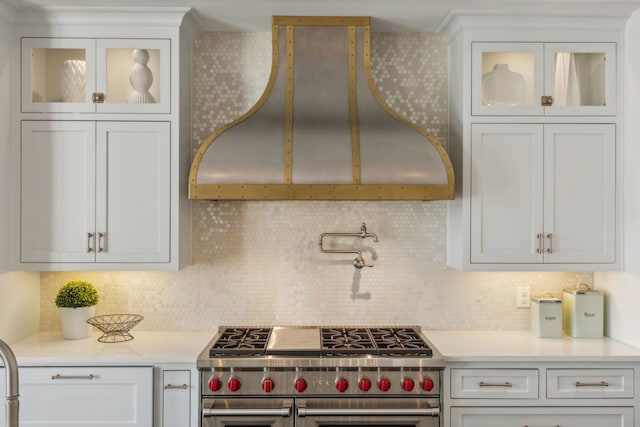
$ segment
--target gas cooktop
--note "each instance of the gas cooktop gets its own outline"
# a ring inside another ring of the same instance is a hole
[[[252,327],[221,327],[209,350],[209,358],[257,356],[324,357],[355,357],[368,356],[391,357],[432,357],[433,351],[422,337],[418,327]]]

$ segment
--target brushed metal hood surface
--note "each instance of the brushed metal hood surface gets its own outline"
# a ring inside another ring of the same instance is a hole
[[[191,199],[314,200],[437,200],[452,199],[454,195],[454,173],[448,155],[436,138],[392,110],[381,97],[371,75],[370,50],[370,21],[368,17],[293,17],[275,16],[273,20],[272,46],[273,50],[271,74],[265,91],[254,107],[238,119],[216,130],[200,147],[193,160],[189,180],[189,195]]]

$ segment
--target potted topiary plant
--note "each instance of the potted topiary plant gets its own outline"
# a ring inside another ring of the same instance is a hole
[[[56,297],[55,302],[60,311],[63,334],[64,339],[77,339],[86,338],[90,336],[92,332],[92,326],[86,321],[95,315],[95,306],[98,302],[99,296],[96,289],[91,283],[81,280],[74,280],[68,282],[60,288]]]

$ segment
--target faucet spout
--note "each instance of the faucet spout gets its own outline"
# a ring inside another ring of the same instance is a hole
[[[18,427],[19,423],[19,390],[18,365],[14,354],[9,345],[0,339],[0,357],[4,363],[6,378],[7,405],[6,418],[6,427]]]

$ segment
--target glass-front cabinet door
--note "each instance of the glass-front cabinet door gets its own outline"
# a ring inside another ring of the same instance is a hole
[[[614,115],[616,110],[615,81],[615,43],[472,43],[472,115],[561,115],[565,116],[584,115]]]
[[[22,38],[22,112],[130,113],[170,113],[170,40],[124,39],[71,39],[49,38]]]

